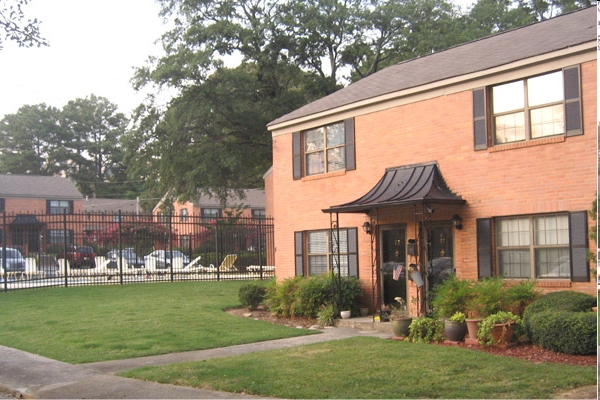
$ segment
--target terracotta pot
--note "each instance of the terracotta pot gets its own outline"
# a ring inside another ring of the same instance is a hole
[[[458,321],[445,320],[444,324],[445,332],[447,339],[451,341],[459,342],[463,341],[467,332],[467,326],[466,322],[456,322]]]
[[[478,340],[478,338],[477,333],[479,329],[479,325],[478,324],[484,319],[467,319],[466,321],[468,333],[468,338]]]
[[[405,337],[408,336],[409,332],[409,327],[412,322],[412,318],[408,317],[403,317],[405,318],[400,318],[391,320],[391,325],[395,336]]]
[[[514,333],[515,322],[508,322],[510,323],[496,324],[495,323],[494,328],[491,332],[492,339],[494,344],[504,345],[512,341],[513,331]]]

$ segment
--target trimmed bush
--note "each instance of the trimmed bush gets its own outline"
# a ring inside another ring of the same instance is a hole
[[[547,310],[579,312],[587,311],[591,311],[591,308],[597,305],[597,299],[590,295],[583,293],[571,291],[559,291],[546,294],[533,301],[525,310],[523,316],[523,320],[525,332],[530,339],[532,335],[530,323],[531,316]]]
[[[535,343],[539,344],[543,348],[562,353],[580,355],[595,354],[597,350],[597,317],[596,313],[590,312],[578,312],[559,310],[546,310],[531,315],[529,320],[531,333],[530,339]]]
[[[269,310],[281,316],[290,317],[311,317],[315,318],[326,304],[335,304],[340,298],[334,298],[334,290],[331,274],[318,275],[320,276],[298,277],[286,279],[280,285],[274,284],[269,286],[265,300]],[[359,280],[354,277],[342,277],[341,282],[341,309],[350,310],[356,315],[358,311],[358,298],[362,293]],[[340,296],[336,289],[336,296]]]
[[[238,295],[239,300],[242,305],[248,307],[249,310],[255,310],[263,301],[266,294],[266,284],[262,281],[252,281],[241,286],[239,290]]]

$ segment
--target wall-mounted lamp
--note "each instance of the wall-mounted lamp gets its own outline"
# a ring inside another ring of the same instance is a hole
[[[462,228],[462,220],[459,215],[454,215],[451,220],[453,225],[457,230],[461,230]]]
[[[363,229],[364,230],[366,234],[371,234],[371,226],[370,222],[367,221],[362,225]]]

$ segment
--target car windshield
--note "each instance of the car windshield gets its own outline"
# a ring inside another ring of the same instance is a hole
[[[20,252],[18,250],[10,248],[6,248],[6,252],[7,258],[20,258],[21,256]],[[2,254],[2,250],[0,247],[0,258],[2,258],[3,252]]]
[[[84,253],[89,254],[93,253],[93,249],[91,247],[87,247],[83,246],[85,247],[78,247],[76,251],[81,252],[79,253]]]

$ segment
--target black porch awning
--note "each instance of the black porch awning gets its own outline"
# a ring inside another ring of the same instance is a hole
[[[449,189],[443,178],[436,162],[424,163],[390,168],[386,169],[385,173],[378,183],[365,195],[351,202],[331,207],[322,211],[326,213],[367,213],[372,209],[409,204],[422,203],[432,204],[436,203],[461,205],[467,202],[462,197],[455,194]]]
[[[36,217],[35,215],[25,214],[18,214],[15,218],[10,224],[11,226],[20,225],[18,226],[27,225],[34,225],[39,226],[44,224],[39,221]]]

